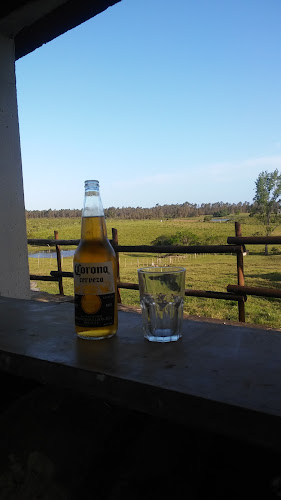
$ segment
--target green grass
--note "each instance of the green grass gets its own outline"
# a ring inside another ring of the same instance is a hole
[[[111,227],[118,229],[119,245],[125,245],[150,244],[157,236],[174,234],[179,231],[188,229],[193,233],[197,235],[202,244],[226,244],[227,236],[235,236],[234,221],[240,221],[242,225],[242,236],[265,235],[264,229],[258,221],[246,214],[243,214],[238,217],[230,216],[230,221],[226,223],[221,223],[203,222],[204,216],[184,219],[153,220],[119,220],[107,219],[107,223],[108,237],[111,238]],[[48,219],[27,219],[27,238],[35,238],[54,239],[54,230],[57,230],[60,239],[80,239],[80,234],[81,222],[80,218],[52,218]],[[263,246],[252,246],[251,252],[255,253],[259,253],[263,251]],[[281,235],[281,227],[275,230],[273,234]],[[29,252],[36,249],[29,248]],[[279,250],[281,253],[281,245]]]
[[[236,263],[236,255],[185,255],[162,258],[157,261],[158,256],[151,254],[122,254],[120,256],[120,276],[122,281],[137,282],[137,268],[152,264],[169,264],[184,265],[187,271],[186,276],[186,288],[220,291],[226,291],[227,284],[237,284]],[[204,217],[191,219],[158,221],[158,220],[137,221],[125,220],[107,220],[108,236],[111,237],[111,227],[118,229],[119,244],[124,245],[150,244],[157,236],[173,234],[178,231],[188,229],[199,236],[202,243],[217,244],[226,244],[227,237],[235,235],[234,222],[224,223],[201,222]],[[281,288],[281,248],[277,249],[276,255],[269,246],[270,256],[264,256],[264,246],[250,246],[248,255],[244,257],[245,285],[277,288]],[[186,297],[185,302],[185,312],[190,315],[238,321],[238,302],[213,299]],[[27,219],[28,237],[37,238],[53,237],[53,231],[58,230],[60,239],[79,239],[81,223],[80,219]],[[249,297],[246,303],[246,322],[258,324],[281,329],[281,299]],[[56,258],[33,259],[29,258],[30,274],[48,275],[50,271],[56,269]],[[264,234],[262,226],[255,220],[246,216],[241,216],[242,232],[244,236],[258,234]],[[139,305],[138,291],[121,290],[122,303],[129,305]],[[58,290],[58,284],[39,281],[38,285],[40,290],[56,294]],[[64,290],[66,295],[73,295],[73,280],[64,278]],[[63,271],[72,271],[72,258],[63,258]],[[275,231],[275,234],[281,234],[280,228]]]

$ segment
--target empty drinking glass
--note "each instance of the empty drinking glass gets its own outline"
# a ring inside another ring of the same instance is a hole
[[[138,274],[140,298],[142,313],[142,318],[144,337],[151,341],[160,342],[168,342],[178,340],[182,335],[182,328],[183,308],[185,292],[185,268],[181,267],[169,266],[171,267],[147,267],[138,269]]]

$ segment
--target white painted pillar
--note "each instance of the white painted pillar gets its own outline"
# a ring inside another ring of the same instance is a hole
[[[30,288],[27,247],[25,213],[20,145],[17,101],[15,71],[14,40],[0,36],[0,294],[7,297],[22,298],[30,298]]]

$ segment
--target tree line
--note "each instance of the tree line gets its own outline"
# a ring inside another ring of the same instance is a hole
[[[70,218],[81,217],[82,211],[81,209],[63,209],[55,210],[49,209],[47,210],[27,210],[25,211],[26,215],[26,218]]]
[[[222,217],[233,214],[248,213],[252,211],[253,205],[248,202],[240,202],[236,204],[232,204],[223,202],[209,203],[204,203],[199,205],[186,202],[181,204],[159,205],[158,203],[153,207],[149,208],[135,207],[110,207],[104,209],[106,218],[121,219],[133,219],[137,220],[152,219],[177,218],[182,218],[208,215],[215,217]],[[63,209],[55,210],[50,209],[46,210],[26,210],[26,218],[70,218],[81,217],[82,213],[82,209]]]

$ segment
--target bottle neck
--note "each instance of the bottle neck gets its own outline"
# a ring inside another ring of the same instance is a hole
[[[102,203],[99,191],[99,185],[98,181],[85,181],[85,191],[84,204],[82,214],[81,239],[90,241],[91,240],[103,240],[107,238],[107,233]]]
[[[85,181],[85,189],[84,204],[82,213],[82,217],[104,217],[104,212],[100,195],[99,188],[99,181]]]

